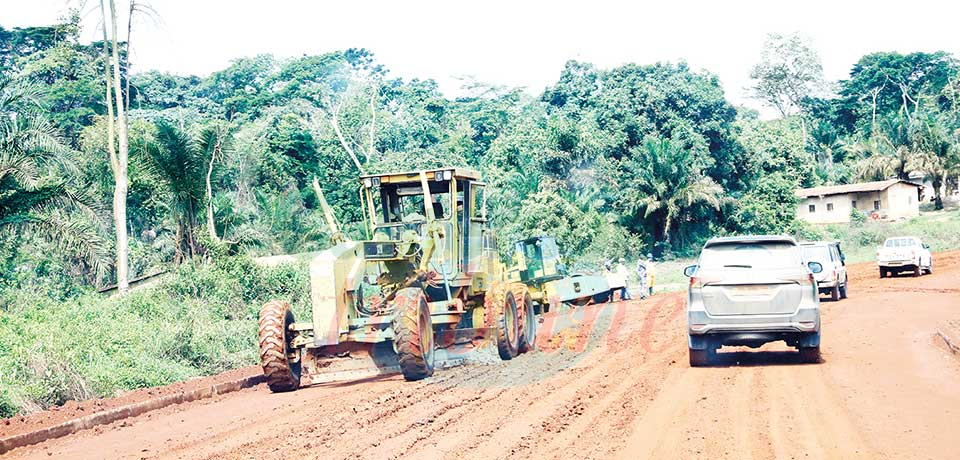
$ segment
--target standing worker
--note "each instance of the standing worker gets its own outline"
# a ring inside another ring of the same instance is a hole
[[[648,253],[646,256],[647,261],[646,268],[646,287],[648,291],[647,295],[649,296],[653,295],[655,279],[655,266],[652,254]]]
[[[632,298],[629,292],[628,282],[629,278],[629,272],[625,264],[625,258],[620,258],[618,263],[615,268],[615,271],[619,279],[622,279],[623,284],[620,293],[621,300],[631,300]]]
[[[644,259],[644,256],[641,256],[638,261],[637,266],[637,273],[640,285],[640,293],[641,299],[646,298],[648,294],[647,279],[648,274],[647,269],[647,263]]]

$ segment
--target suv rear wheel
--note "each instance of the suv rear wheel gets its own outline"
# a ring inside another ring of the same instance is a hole
[[[691,367],[701,367],[710,365],[714,359],[716,354],[715,349],[711,348],[700,350],[690,348],[689,351],[689,359]]]
[[[799,349],[800,357],[801,361],[805,363],[819,363],[821,359],[820,346],[814,347],[802,347]]]
[[[837,301],[839,300],[841,295],[840,292],[840,288],[839,283],[832,288],[830,293],[831,297],[831,301]]]
[[[848,297],[847,292],[848,283],[848,279],[845,278],[843,285],[840,287],[839,291],[840,297],[841,299],[845,299]]]

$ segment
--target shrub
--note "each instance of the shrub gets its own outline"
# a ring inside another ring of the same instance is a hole
[[[851,209],[850,216],[850,226],[853,228],[859,228],[863,226],[867,221],[867,216],[862,212],[856,209]]]
[[[306,309],[309,298],[307,269],[299,264],[269,268],[258,266],[250,259],[236,257],[204,263],[199,261],[185,263],[163,279],[160,285],[135,291],[123,297],[108,298],[90,291],[66,301],[41,295],[29,289],[10,289],[0,292],[0,305],[7,305],[7,310],[0,310],[0,411],[3,416],[46,408],[73,399],[114,396],[119,391],[167,384],[202,375],[210,375],[256,362],[257,311],[261,304],[272,298],[287,300],[301,311]]]

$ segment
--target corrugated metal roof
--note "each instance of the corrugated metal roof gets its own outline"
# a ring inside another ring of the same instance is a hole
[[[843,185],[816,187],[796,190],[795,195],[801,198],[816,196],[823,196],[853,193],[873,192],[882,191],[897,183],[902,182],[913,186],[920,187],[920,185],[909,181],[897,179],[891,179],[887,180]]]

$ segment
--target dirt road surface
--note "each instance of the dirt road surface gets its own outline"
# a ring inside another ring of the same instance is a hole
[[[934,275],[880,280],[873,264],[853,266],[849,300],[823,303],[823,363],[800,365],[794,351],[776,343],[757,350],[723,348],[717,367],[691,369],[687,364],[683,293],[663,295],[646,300],[580,310],[581,327],[564,330],[540,344],[543,349],[509,362],[444,370],[426,381],[407,383],[397,376],[313,386],[293,393],[271,394],[263,385],[212,399],[172,407],[7,453],[9,459],[81,458],[243,459],[306,458],[340,459],[645,458],[960,458],[960,360],[934,336],[939,323],[960,318],[960,252],[937,255]]]

